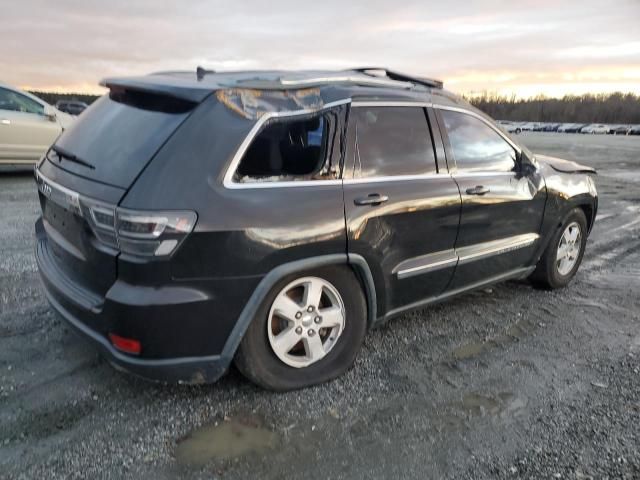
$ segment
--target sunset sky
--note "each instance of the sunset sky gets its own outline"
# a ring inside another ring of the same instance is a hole
[[[282,68],[342,68],[374,65],[442,79],[447,87],[459,93],[497,92],[502,94],[559,96],[568,93],[625,91],[640,94],[640,0],[580,1],[545,0],[407,1],[260,1],[78,0],[24,0],[3,2],[0,24],[0,81],[29,89],[100,93],[99,80],[106,76],[137,75],[160,70],[195,70],[196,65],[222,70]]]

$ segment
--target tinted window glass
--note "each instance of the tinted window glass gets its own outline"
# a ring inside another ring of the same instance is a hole
[[[17,93],[13,91],[2,88],[0,88],[0,110],[6,110],[27,113],[31,113],[43,115],[44,113],[44,106],[28,97]]]
[[[185,119],[189,113],[167,113],[156,109],[152,110],[115,101],[105,95],[92,104],[55,143],[81,159],[93,165],[96,169],[90,169],[76,163],[60,160],[60,166],[77,174],[109,184],[127,188],[147,164],[156,152]],[[54,162],[58,163],[57,157],[53,156]],[[167,100],[172,103],[172,99]]]
[[[235,174],[235,182],[269,181],[321,180],[338,178],[339,172],[337,163],[340,158],[339,145],[335,145],[339,140],[339,119],[342,111],[332,110],[320,115],[316,114],[309,116],[269,120],[252,142],[242,159]]]
[[[441,110],[456,164],[458,169],[466,171],[512,171],[515,165],[515,151],[497,132],[480,120],[468,114],[446,110]]]
[[[358,149],[355,153],[354,177],[365,177],[407,175],[435,173],[436,167],[434,151],[424,109],[416,107],[357,107],[353,109]]]

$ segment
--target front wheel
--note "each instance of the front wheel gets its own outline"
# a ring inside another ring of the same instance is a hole
[[[556,289],[566,286],[576,274],[582,259],[586,245],[587,233],[587,223],[585,214],[580,208],[573,209],[554,235],[538,263],[535,270],[531,276],[531,280],[536,286],[548,289]]]
[[[302,388],[327,381],[340,375],[351,367],[364,338],[366,330],[366,304],[362,290],[354,273],[346,267],[328,267],[287,277],[276,284],[261,306],[256,316],[248,328],[236,354],[235,364],[246,377],[258,385],[271,390],[284,391]]]

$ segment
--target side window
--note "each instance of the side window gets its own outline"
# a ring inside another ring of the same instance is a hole
[[[422,107],[386,107],[356,107],[351,111],[352,119],[355,123],[355,140],[357,144],[354,162],[354,177],[359,178],[436,173],[436,164],[434,150],[425,111]]]
[[[480,120],[470,115],[442,109],[441,112],[446,128],[455,161],[459,170],[470,171],[512,171],[515,166],[516,153],[512,146],[501,137],[497,132]]]
[[[5,110],[37,114],[44,115],[44,107],[39,103],[30,98],[7,89],[0,88],[0,110]]]
[[[339,178],[340,145],[339,123],[340,111],[329,111],[321,114],[311,116],[270,119],[254,139],[244,155],[235,173],[234,181],[242,183],[273,181],[317,180],[334,179]]]

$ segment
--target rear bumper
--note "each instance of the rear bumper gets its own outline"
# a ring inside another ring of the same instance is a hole
[[[112,346],[105,337],[87,326],[67,310],[62,305],[45,285],[46,295],[51,305],[58,314],[77,332],[92,343],[105,358],[116,368],[149,380],[164,382],[194,384],[215,382],[225,373],[232,359],[219,355],[200,357],[189,357],[158,359],[145,359],[134,357],[121,353]]]
[[[36,260],[47,298],[55,311],[61,316],[79,333],[88,340],[117,368],[154,381],[186,383],[203,383],[214,382],[224,374],[233,357],[233,351],[225,347],[237,321],[236,308],[242,310],[243,287],[238,287],[238,282],[217,280],[204,285],[194,285],[182,283],[153,287],[132,285],[118,279],[103,297],[70,279],[57,265],[56,260],[48,245],[49,240],[41,221],[36,222]],[[126,354],[116,349],[107,338],[109,333],[139,340],[142,345],[141,356]],[[232,298],[239,305],[233,309],[230,304]],[[253,287],[253,282],[245,282],[247,290]],[[227,294],[230,289],[235,289],[235,295]]]

